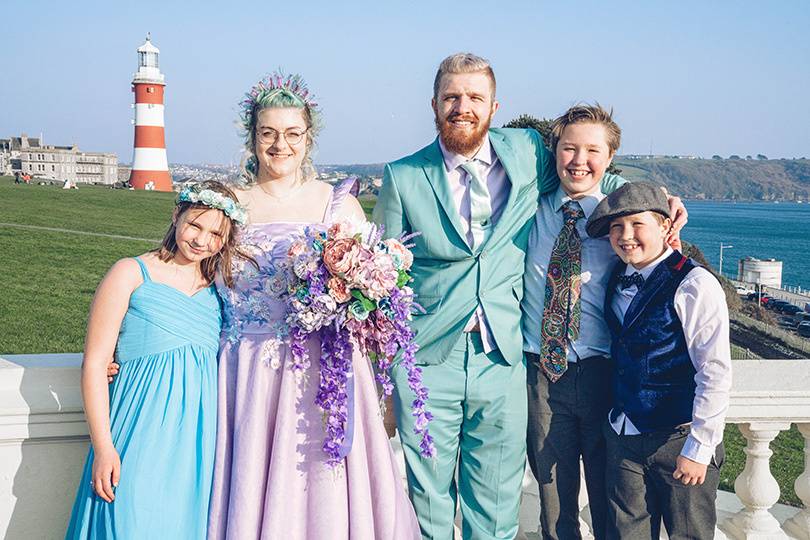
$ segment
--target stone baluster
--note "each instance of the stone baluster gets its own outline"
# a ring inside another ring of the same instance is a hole
[[[798,424],[798,429],[804,438],[804,471],[796,480],[794,484],[795,492],[804,504],[804,509],[800,510],[797,514],[784,523],[784,530],[793,537],[800,540],[810,540],[810,424]]]
[[[735,493],[745,507],[729,518],[721,528],[733,538],[749,540],[780,540],[788,538],[777,519],[768,511],[779,500],[780,490],[778,484],[770,471],[769,460],[773,453],[768,446],[780,432],[789,428],[790,422],[765,421],[761,422],[744,423],[739,425],[740,431],[748,442],[744,451],[746,455],[745,468],[735,481]]]

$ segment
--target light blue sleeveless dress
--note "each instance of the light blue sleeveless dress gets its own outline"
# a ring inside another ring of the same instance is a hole
[[[122,461],[120,481],[111,504],[96,496],[90,485],[93,457],[91,447],[84,469],[66,535],[66,539],[205,539],[215,449],[217,404],[217,354],[221,321],[220,305],[213,285],[190,296],[170,286],[152,281],[143,262],[138,258],[144,282],[133,291],[120,331],[115,355],[121,369],[110,390],[111,439]]]

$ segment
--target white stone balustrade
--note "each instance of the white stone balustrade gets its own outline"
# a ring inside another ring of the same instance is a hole
[[[87,430],[82,411],[79,383],[80,354],[58,355],[21,355],[0,357],[0,537],[10,540],[62,538],[87,450]],[[734,384],[727,422],[738,424],[747,441],[745,469],[735,481],[735,494],[719,493],[717,538],[749,539],[792,538],[810,540],[810,431],[810,360],[740,360],[734,362]],[[805,470],[795,481],[796,494],[805,504],[804,510],[778,505],[779,489],[770,471],[770,441],[792,424],[797,424],[805,440]],[[530,473],[525,488],[520,527],[528,539],[536,538],[539,504]],[[583,535],[589,538],[587,510],[583,514]],[[584,507],[588,500],[583,496],[580,503]]]

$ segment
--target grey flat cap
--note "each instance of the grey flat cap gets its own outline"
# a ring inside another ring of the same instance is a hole
[[[586,230],[589,236],[593,238],[608,235],[610,222],[615,218],[647,211],[656,212],[669,218],[669,210],[668,199],[661,187],[655,184],[648,182],[639,181],[626,183],[603,199],[598,205],[587,221]]]

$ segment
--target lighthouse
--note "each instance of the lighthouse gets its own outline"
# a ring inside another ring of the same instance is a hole
[[[152,44],[149,33],[145,42],[137,49],[138,59],[138,69],[132,81],[132,90],[135,95],[135,118],[134,149],[130,183],[136,189],[153,189],[161,191],[172,191],[172,183],[168,168],[164,131],[164,77],[159,68],[159,49]]]

